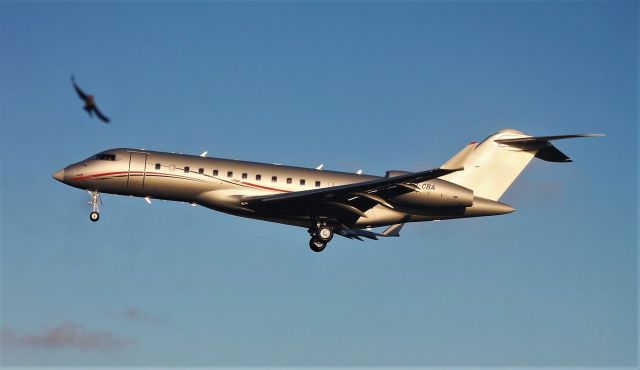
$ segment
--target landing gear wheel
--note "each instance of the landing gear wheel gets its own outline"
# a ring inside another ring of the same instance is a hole
[[[333,230],[329,227],[325,226],[321,226],[318,230],[316,234],[316,237],[321,241],[325,243],[327,243],[332,239],[333,235]]]
[[[88,191],[88,192],[91,196],[91,200],[92,201],[88,202],[92,207],[92,211],[90,214],[90,219],[92,222],[96,222],[100,219],[99,212],[99,207],[101,203],[100,197],[100,193],[96,190],[92,191]]]
[[[97,222],[99,219],[99,213],[95,211],[92,211],[90,214],[90,220],[93,222]]]
[[[320,252],[324,250],[326,246],[326,243],[314,237],[310,239],[309,245],[312,251],[316,252]]]

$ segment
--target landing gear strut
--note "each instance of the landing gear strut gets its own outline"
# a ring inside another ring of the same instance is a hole
[[[90,213],[90,217],[89,217],[92,222],[96,222],[98,221],[100,217],[99,212],[99,207],[101,203],[100,194],[98,191],[88,191],[91,196],[91,200],[92,201],[88,202],[92,207],[92,212]]]
[[[312,251],[316,252],[320,252],[324,250],[327,244],[333,237],[334,233],[332,228],[324,223],[317,222],[314,226],[309,229],[309,233],[311,237],[309,245]]]

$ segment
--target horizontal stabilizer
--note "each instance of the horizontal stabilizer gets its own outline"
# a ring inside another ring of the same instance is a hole
[[[536,137],[511,138],[505,139],[496,139],[495,142],[524,150],[537,150],[535,157],[550,162],[573,162],[570,158],[551,144],[550,141],[563,139],[591,137],[600,137],[606,135],[600,134],[577,134],[573,135],[542,136]]]
[[[550,136],[528,137],[516,138],[500,139],[496,139],[495,142],[506,145],[519,148],[525,150],[531,150],[540,149],[551,145],[550,141],[556,140],[573,138],[596,137],[601,137],[606,135],[600,134],[576,134],[574,135],[564,135]]]
[[[572,162],[572,160],[566,155],[560,151],[554,146],[550,145],[541,149],[536,153],[535,157],[545,161],[552,162]]]

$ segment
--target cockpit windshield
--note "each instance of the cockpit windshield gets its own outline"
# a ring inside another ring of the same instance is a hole
[[[101,153],[103,154],[98,154],[90,158],[90,159],[95,160],[114,161],[116,160],[116,156],[115,154]]]

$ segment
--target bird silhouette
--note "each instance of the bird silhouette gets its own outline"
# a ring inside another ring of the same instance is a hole
[[[102,121],[105,123],[109,123],[110,119],[100,112],[100,111],[95,103],[94,97],[83,92],[77,84],[76,84],[74,76],[72,74],[71,79],[74,88],[79,97],[83,100],[84,104],[85,104],[83,108],[93,118],[93,113]]]

